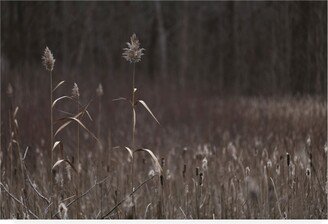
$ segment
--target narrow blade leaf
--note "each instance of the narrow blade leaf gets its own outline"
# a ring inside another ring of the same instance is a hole
[[[68,125],[73,121],[70,120],[66,122],[58,128],[54,135],[55,136]]]
[[[53,165],[52,170],[53,170],[60,164],[66,160],[60,159],[62,160],[59,160]]]
[[[101,143],[95,135],[83,124],[80,120],[75,117],[67,117],[69,118],[65,118],[70,121],[68,121],[65,123],[59,128],[58,129],[55,134],[55,136],[65,127],[71,123],[73,121],[77,122],[80,126],[86,130],[96,141],[98,141],[99,144],[101,144]]]
[[[64,83],[66,82],[64,81],[60,81],[52,91],[53,92]]]
[[[77,171],[74,166],[70,161],[65,159],[60,159],[62,160],[59,160],[53,165],[52,170],[53,170],[62,163],[65,162],[70,165],[72,169],[76,172],[77,172]]]
[[[64,99],[66,99],[75,100],[71,97],[67,96],[63,96],[61,97],[60,97],[53,101],[52,108],[54,108],[55,104]]]
[[[132,159],[133,157],[133,153],[131,149],[130,148],[125,146],[124,148],[128,151],[131,157]]]
[[[151,150],[147,149],[146,149],[140,148],[142,149],[138,149],[134,151],[137,152],[143,151],[146,152],[152,157],[155,167],[155,168],[158,172],[162,173],[162,169],[159,162],[157,158]]]
[[[119,98],[114,99],[111,101],[129,101],[127,99],[123,97],[119,97]]]
[[[19,109],[19,107],[16,107],[14,112],[13,117],[16,117]]]
[[[93,120],[88,110],[85,110],[86,113],[91,121],[93,121]]]
[[[150,114],[155,120],[158,124],[160,124],[156,117],[154,115],[149,108],[146,103],[142,100],[138,100],[138,102],[140,102]]]
[[[53,146],[52,151],[54,151],[54,150],[60,143],[60,141],[56,141]]]

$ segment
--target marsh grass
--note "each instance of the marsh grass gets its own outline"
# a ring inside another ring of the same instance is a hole
[[[135,81],[136,63],[141,61],[141,58],[145,49],[140,48],[140,43],[136,35],[134,34],[130,37],[131,43],[127,42],[128,48],[123,48],[124,52],[123,52],[122,56],[133,65],[132,77],[132,81],[131,100],[130,102],[132,110],[132,137],[131,150],[129,147],[125,147],[129,152],[132,159],[131,166],[131,192],[135,192],[134,191],[134,184],[135,170],[134,166],[135,162],[135,158],[134,153],[142,151],[146,152],[150,155],[153,160],[155,168],[157,172],[161,172],[161,167],[156,156],[155,156],[151,150],[147,149],[136,149],[135,144],[136,123],[137,121],[136,108],[137,102],[141,103],[156,121],[158,121],[153,114],[145,102],[141,100],[136,101],[136,95],[137,89],[135,86]],[[136,219],[135,204],[135,195],[132,193],[131,197],[132,201],[131,211],[132,213],[131,217]],[[120,100],[129,101],[125,98],[121,97],[113,101]]]
[[[77,201],[81,206],[82,218],[129,218],[131,205],[125,201],[134,194],[136,202],[136,218],[217,218],[326,218],[325,205],[326,197],[322,192],[320,183],[325,183],[326,158],[324,148],[324,125],[319,121],[325,118],[326,107],[319,102],[295,101],[289,100],[286,104],[286,110],[281,110],[283,105],[281,101],[264,102],[245,99],[241,101],[224,102],[230,112],[221,109],[220,103],[204,105],[203,109],[210,105],[217,111],[211,120],[219,119],[222,130],[212,130],[213,140],[221,136],[221,141],[201,144],[192,143],[188,146],[166,145],[156,145],[168,149],[161,151],[161,157],[165,158],[165,162],[155,160],[156,156],[141,147],[136,147],[137,152],[130,147],[121,147],[122,150],[105,148],[111,150],[109,167],[100,167],[99,172],[107,181],[95,180],[95,168],[96,164],[87,161],[91,158],[101,162],[102,157],[96,149],[98,144],[92,137],[88,140],[81,138],[81,151],[90,152],[81,154],[82,171],[81,179],[85,184],[85,188],[81,189],[80,198],[76,195],[74,187],[69,185],[66,172],[62,168],[69,164],[64,159],[74,164],[69,158],[70,148],[75,151],[77,145],[68,143],[76,138],[75,126],[70,133],[70,125],[65,126],[56,136],[54,154],[58,154],[59,158],[57,165],[52,169],[57,172],[63,172],[65,191],[59,189],[58,207],[52,210],[52,218],[75,218]],[[27,198],[19,189],[24,188],[18,151],[14,149],[13,165],[18,168],[19,177],[13,179],[13,186],[10,182],[10,173],[5,173],[1,187],[4,200],[2,204],[2,213],[4,217],[31,218],[49,217],[50,208],[45,213],[49,201],[53,202],[47,189],[47,177],[42,179],[44,171],[40,163],[34,168],[30,162],[34,151],[33,147],[21,154],[24,159],[25,186]],[[190,132],[182,129],[169,122],[166,133],[162,133],[160,137],[173,141],[189,141]],[[136,190],[138,186],[151,177],[155,172],[148,178],[149,170],[154,170],[158,161],[163,172],[155,176]],[[130,168],[133,155],[135,162],[135,190],[131,191]],[[267,127],[259,132],[254,130],[261,129],[263,115],[256,114],[259,108],[272,118],[268,119]],[[77,102],[62,98],[54,107],[62,107],[67,104],[74,111]],[[239,126],[240,135],[232,136],[233,129],[228,129],[235,119],[246,126]],[[147,141],[150,133],[141,130],[137,135],[139,140]],[[190,127],[197,136],[207,137],[203,131],[196,127]],[[68,119],[62,119],[60,123],[56,123],[56,130],[69,121],[74,124],[78,122]],[[312,150],[312,165],[317,171],[317,178],[310,168],[310,155],[306,152]],[[56,214],[61,202],[67,207],[67,216],[63,210],[61,214]],[[311,127],[311,149],[306,148],[309,127]],[[41,161],[46,159],[40,150],[35,156]],[[131,128],[129,123],[122,126],[121,120],[116,118],[122,129]],[[17,122],[24,117],[19,109],[16,116]],[[243,111],[243,114],[230,117],[233,111]],[[141,128],[153,129],[152,125],[146,122]],[[141,113],[137,116],[141,122],[147,117]],[[130,116],[128,112],[123,111],[119,115],[123,117]],[[5,170],[10,171],[10,162],[6,161]],[[102,184],[102,193],[94,193]],[[165,110],[169,117],[176,112]],[[302,122],[302,129],[297,129],[300,118]],[[287,148],[290,160],[289,167],[287,161]],[[71,167],[73,177],[78,174]],[[118,135],[114,132],[114,145]],[[306,117],[310,114],[317,114],[312,117]],[[203,162],[206,157],[207,167]],[[25,126],[19,125],[21,131]],[[81,106],[80,114],[85,107]],[[282,124],[287,129],[281,129]],[[77,116],[81,120],[81,114]],[[202,123],[196,123],[201,127]],[[151,147],[157,144],[151,143]]]
[[[41,87],[33,92],[36,97],[24,102],[24,96],[16,97],[14,91],[6,98],[10,102],[4,111],[8,111],[5,136],[0,154],[1,159],[0,202],[1,218],[38,219],[45,218],[64,219],[68,218],[115,219],[138,218],[196,219],[271,218],[275,219],[294,218],[327,218],[327,160],[326,124],[322,121],[327,120],[327,106],[324,100],[316,98],[247,98],[243,97],[219,98],[212,96],[194,97],[191,92],[169,91],[167,86],[147,86],[141,75],[136,77],[136,63],[141,61],[144,49],[140,48],[140,41],[133,35],[123,55],[132,65],[132,84],[128,88],[131,99],[121,97],[110,101],[121,89],[121,85],[108,85],[105,92],[98,86],[97,92],[98,106],[91,100],[83,105],[83,98],[66,95],[65,81],[60,81],[53,87],[52,73],[54,66],[54,60],[50,50],[44,53],[44,65],[50,76],[50,97],[43,97],[41,89],[45,92],[49,90]],[[96,84],[91,80],[87,85],[82,82],[83,96],[93,96]],[[47,117],[35,116],[35,106],[50,100],[51,112],[43,108],[40,112]],[[145,98],[150,95],[157,115],[163,126],[155,126],[158,120],[143,99],[138,97]],[[50,113],[51,120],[50,138],[45,140],[42,133],[49,133],[49,126],[45,124]],[[17,83],[12,88],[33,95]],[[97,120],[94,125],[92,117],[95,113]],[[124,105],[130,105],[130,110],[125,110]],[[156,122],[147,122],[149,116]],[[137,90],[136,83],[144,88]],[[121,105],[115,101],[128,102]],[[139,113],[140,108],[148,113]],[[48,164],[52,167],[49,173]],[[51,147],[49,152],[48,139]]]

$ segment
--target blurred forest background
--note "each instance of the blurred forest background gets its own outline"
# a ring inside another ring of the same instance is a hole
[[[122,50],[132,33],[136,33],[146,51],[142,62],[138,64],[137,74],[152,83],[164,83],[182,90],[188,88],[201,93],[222,94],[262,95],[311,94],[326,95],[327,84],[327,2],[184,2],[61,2],[1,2],[1,12],[2,38],[1,42],[3,81],[7,83],[13,79],[9,71],[15,71],[31,78],[25,80],[30,83],[43,74],[25,74],[29,67],[41,69],[40,58],[45,46],[49,46],[56,58],[55,73],[65,74],[65,77],[76,77],[79,72],[80,81],[86,79],[104,83],[117,80],[128,72],[126,62],[121,56]]]

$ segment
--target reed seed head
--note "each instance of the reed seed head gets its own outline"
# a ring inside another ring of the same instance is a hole
[[[124,48],[123,51],[123,55],[122,53],[123,58],[124,58],[131,63],[135,63],[141,61],[141,56],[144,55],[143,52],[145,50],[144,48],[140,48],[140,43],[136,35],[137,34],[133,34],[130,39],[131,41],[131,43],[127,42],[128,48]]]
[[[306,141],[307,144],[310,148],[311,144],[311,137],[309,135]]]
[[[208,169],[208,161],[206,157],[204,157],[204,159],[202,161],[202,170],[205,171]]]
[[[79,89],[77,84],[75,82],[72,89],[72,97],[76,99],[78,99],[80,95],[79,93]]]
[[[46,69],[46,70],[51,71],[53,71],[55,60],[52,53],[48,47],[46,47],[44,51],[44,53],[42,57],[42,62]]]
[[[7,89],[7,94],[8,96],[12,96],[13,94],[13,88],[11,84],[12,83],[9,83]]]
[[[58,209],[59,215],[61,219],[66,219],[68,218],[67,211],[68,213],[68,209],[64,203],[60,203],[58,207]]]
[[[148,174],[149,177],[155,176],[155,171],[152,169],[151,169]]]
[[[122,207],[126,209],[128,209],[132,207],[134,205],[132,196],[128,196],[124,202],[123,203]]]
[[[245,170],[246,177],[247,176],[251,175],[250,174],[250,168],[247,166]]]
[[[98,88],[96,90],[97,96],[100,97],[103,95],[103,88],[101,83],[99,83]]]
[[[270,168],[272,167],[272,161],[269,159],[267,162],[267,167]]]

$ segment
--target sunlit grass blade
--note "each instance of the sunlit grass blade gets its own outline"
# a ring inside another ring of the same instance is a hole
[[[85,110],[85,112],[88,116],[91,121],[93,121],[93,120],[88,110]]]
[[[138,102],[140,102],[150,114],[155,120],[158,124],[160,124],[156,117],[154,115],[151,111],[149,107],[147,105],[143,100],[138,100]]]
[[[16,107],[14,112],[13,117],[16,117],[19,109],[19,107]]]
[[[129,101],[127,99],[123,97],[119,97],[119,98],[114,99],[111,101]]]
[[[60,141],[56,141],[53,146],[52,151],[54,151],[54,150],[61,142]]]
[[[134,151],[134,153],[142,151],[147,152],[152,158],[155,165],[155,169],[161,173],[162,173],[162,168],[157,158],[151,150],[142,148],[140,149],[138,149]]]
[[[52,170],[53,170],[62,163],[65,162],[68,164],[69,164],[70,168],[71,167],[76,173],[77,171],[74,166],[69,160],[65,159],[60,159],[62,160],[59,160],[53,165]]]
[[[125,146],[123,147],[119,146],[115,146],[115,147],[112,148],[115,149],[124,149],[128,152],[131,157],[132,159],[133,157],[133,152],[129,147]]]
[[[68,117],[65,119],[69,120],[67,122],[63,124],[60,128],[56,129],[58,130],[56,131],[54,136],[56,136],[60,131],[72,122],[75,121],[77,123],[83,128],[97,141],[100,145],[101,143],[97,137],[77,118],[75,117]]]
[[[65,99],[75,100],[71,97],[67,96],[62,96],[53,101],[52,106],[53,109],[56,104],[57,103],[62,100]]]
[[[132,159],[133,157],[133,153],[131,149],[130,148],[125,146],[124,148],[128,151],[131,157]]]
[[[68,119],[71,117],[64,117],[60,118],[55,121],[55,124],[62,122],[72,121],[70,120],[72,119]],[[82,111],[80,112],[74,116],[70,116],[73,117],[78,118],[83,115],[84,111]]]
[[[53,88],[52,92],[53,92],[59,87],[63,84],[65,83],[65,81],[61,81],[55,86],[57,87]]]

